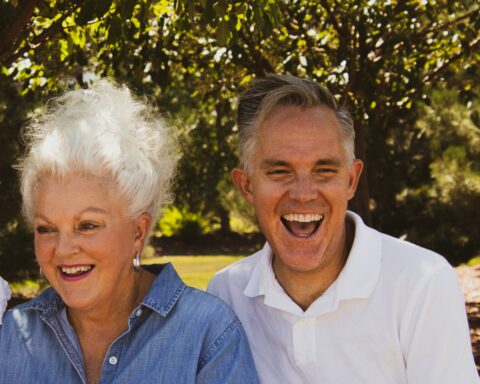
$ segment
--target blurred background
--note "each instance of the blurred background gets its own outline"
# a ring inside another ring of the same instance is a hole
[[[432,249],[444,255],[453,265],[480,260],[480,9],[477,1],[423,0],[396,1],[350,0],[167,1],[131,0],[1,0],[0,13],[0,274],[12,282],[38,277],[32,249],[32,236],[21,220],[17,176],[12,166],[23,150],[20,129],[51,97],[106,76],[131,87],[137,95],[149,98],[178,134],[180,163],[175,186],[175,201],[158,222],[147,256],[179,254],[248,254],[262,243],[253,212],[234,190],[228,171],[237,164],[237,138],[235,122],[236,96],[255,78],[274,72],[314,78],[331,90],[353,113],[357,137],[356,151],[367,165],[356,197],[350,206],[374,228]]]

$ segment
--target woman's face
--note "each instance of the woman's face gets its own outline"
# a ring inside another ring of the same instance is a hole
[[[134,280],[132,268],[132,260],[137,252],[141,251],[144,237],[150,223],[148,215],[142,215],[137,221],[127,217],[123,201],[117,196],[113,184],[98,177],[73,176],[62,184],[50,179],[45,179],[40,182],[36,191],[34,209],[35,252],[38,263],[45,276],[69,308],[83,310],[89,310],[119,303],[115,298],[120,298],[133,289]]]

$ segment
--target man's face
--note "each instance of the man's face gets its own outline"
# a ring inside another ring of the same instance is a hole
[[[249,203],[253,204],[261,228],[272,248],[279,267],[295,272],[306,272],[321,271],[338,262],[343,255],[345,240],[345,217],[348,200],[353,197],[362,168],[362,162],[357,160],[350,167],[342,144],[339,124],[333,111],[324,107],[315,107],[303,110],[294,106],[283,106],[274,110],[259,128],[254,155],[251,159],[249,174],[237,168],[232,173],[233,180]]]

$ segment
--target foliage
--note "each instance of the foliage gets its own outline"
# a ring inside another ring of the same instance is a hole
[[[404,227],[409,228],[408,239],[443,253],[454,263],[465,261],[480,252],[480,239],[477,232],[480,227],[480,162],[480,124],[476,117],[480,112],[480,103],[478,99],[464,106],[460,101],[464,96],[463,92],[455,89],[434,89],[427,105],[423,105],[420,110],[422,116],[417,123],[421,133],[427,137],[430,144],[430,169],[431,179],[424,180],[423,184],[415,190],[406,188],[396,196],[402,212],[400,218],[405,220]]]
[[[0,218],[0,270],[3,277],[10,281],[20,278],[35,276],[37,272],[36,265],[32,256],[33,254],[31,236],[25,227],[19,214],[20,210],[17,176],[11,165],[17,160],[18,153],[22,151],[22,145],[19,139],[19,127],[23,125],[32,107],[30,99],[21,97],[15,84],[12,80],[0,74],[0,141],[2,150],[0,152],[0,204],[2,208]]]
[[[352,208],[377,228],[392,234],[414,233],[416,224],[429,217],[432,200],[428,192],[440,185],[441,161],[430,143],[443,133],[436,131],[428,135],[416,121],[424,112],[422,105],[428,102],[432,86],[450,86],[453,82],[461,91],[460,103],[475,100],[479,81],[480,43],[480,11],[476,1],[424,0],[374,2],[369,0],[272,1],[182,0],[72,0],[26,0],[0,3],[0,53],[1,71],[18,93],[32,102],[71,87],[82,86],[98,76],[109,76],[128,84],[142,95],[149,95],[176,128],[182,153],[176,186],[177,208],[217,220],[224,231],[229,231],[229,214],[236,204],[221,197],[228,189],[225,185],[229,171],[236,163],[235,97],[253,78],[276,72],[312,77],[329,87],[352,111],[355,117],[357,155],[365,161],[367,166]],[[456,149],[450,149],[445,160],[453,168],[453,159],[465,155],[466,162],[472,141],[464,142]],[[456,238],[461,238],[472,221],[468,217],[460,218]],[[0,187],[12,199],[19,199],[10,188],[13,178],[11,174]],[[464,200],[456,200],[449,194],[450,204],[461,204]],[[402,212],[411,212],[415,220],[407,220]],[[2,158],[2,167],[11,164],[11,158]],[[24,106],[18,116],[25,116],[29,107]],[[13,152],[20,151],[20,146],[16,143]],[[7,222],[19,221],[11,215]],[[5,93],[0,99],[9,100]]]
[[[168,207],[170,208],[165,208],[161,218],[157,224],[157,229],[162,236],[178,236],[183,239],[190,239],[199,237],[208,232],[210,228],[208,220],[204,218],[199,214],[190,212],[185,209],[180,210],[176,207]]]

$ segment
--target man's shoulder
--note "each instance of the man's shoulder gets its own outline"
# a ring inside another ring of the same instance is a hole
[[[256,266],[261,256],[262,251],[261,250],[236,262],[222,269],[215,274],[212,280],[239,279],[244,279],[250,277],[251,273]]]
[[[412,282],[415,281],[419,284],[422,280],[427,281],[435,275],[442,274],[446,276],[454,275],[453,268],[443,256],[433,251],[415,244],[385,234],[381,234],[382,242],[382,271],[396,280],[401,280],[405,279]]]
[[[220,297],[225,300],[225,296],[221,293],[226,290],[243,291],[259,261],[262,255],[262,250],[259,251],[236,262],[224,268],[216,273],[209,282],[208,288],[208,292]]]
[[[412,243],[405,239],[401,239],[385,234],[381,233],[383,253],[384,257],[389,258],[393,258],[406,264],[412,263],[417,264],[420,262],[435,266],[441,266],[448,265],[448,263],[444,257],[436,252],[413,243]]]

